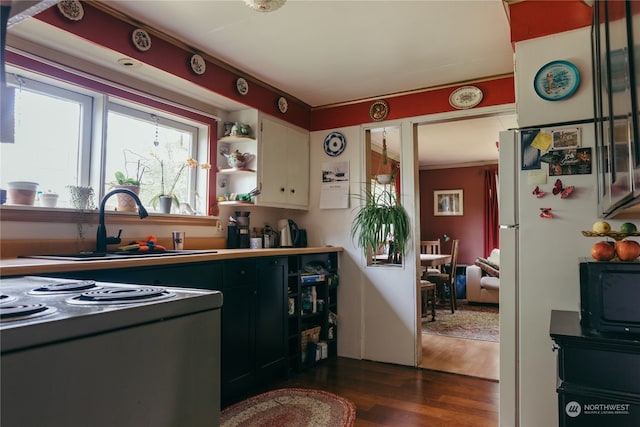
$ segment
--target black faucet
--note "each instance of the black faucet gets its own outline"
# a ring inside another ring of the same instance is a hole
[[[113,190],[105,195],[101,201],[99,209],[99,222],[97,230],[96,245],[96,253],[106,253],[108,244],[113,244],[120,243],[120,233],[116,236],[107,237],[105,222],[105,205],[107,200],[113,195],[119,193],[125,193],[132,197],[136,203],[138,208],[138,214],[141,220],[142,219],[148,216],[148,213],[142,204],[138,196],[130,190],[121,188]]]

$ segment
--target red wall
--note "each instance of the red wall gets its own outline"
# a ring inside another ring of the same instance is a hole
[[[158,36],[151,28],[142,27],[150,33],[152,44],[148,51],[142,52],[136,49],[131,40],[131,32],[138,27],[124,21],[87,2],[83,2],[85,12],[82,21],[71,21],[63,17],[57,7],[51,7],[38,14],[35,18],[97,44],[121,53],[125,56],[138,60],[191,82],[204,88],[272,115],[306,129],[310,128],[310,110],[307,105],[289,97],[289,108],[286,114],[281,114],[277,107],[278,96],[285,94],[273,90],[251,76],[231,70],[229,66],[223,67],[207,54],[200,53],[206,60],[206,74],[198,75],[190,70],[189,59],[195,51],[188,50]],[[238,77],[243,77],[249,81],[251,90],[244,97],[235,90],[235,82]]]
[[[480,166],[430,170],[423,170],[419,172],[421,240],[430,240],[441,238],[446,234],[452,238],[460,240],[458,264],[472,264],[479,255],[485,257],[489,254],[484,254],[484,225],[485,209],[484,186],[484,170],[497,170],[497,165]],[[463,216],[433,216],[434,208],[433,191],[438,190],[463,189]],[[442,252],[450,252],[450,243],[443,243]]]
[[[57,8],[52,7],[38,14],[36,18],[104,46],[174,74],[210,90],[312,131],[368,123],[372,121],[369,116],[369,108],[373,101],[364,101],[324,108],[312,109],[306,104],[290,99],[288,112],[283,115],[278,112],[275,100],[282,94],[265,86],[250,76],[242,74],[252,85],[251,91],[244,97],[238,94],[234,87],[235,80],[242,72],[234,72],[232,68],[204,55],[207,62],[207,72],[199,77],[189,69],[188,60],[192,52],[182,46],[178,46],[157,36],[149,29],[153,40],[152,47],[148,52],[140,52],[133,47],[130,35],[135,26],[110,15],[84,1],[85,15],[82,21],[71,21],[62,17]],[[511,28],[511,41],[515,42],[587,26],[591,24],[591,9],[580,0],[529,0],[509,5]],[[419,92],[386,97],[389,107],[389,120],[454,110],[448,103],[448,95],[458,86],[446,87]],[[484,96],[480,106],[501,105],[515,102],[513,76],[500,76],[472,83],[483,90]]]

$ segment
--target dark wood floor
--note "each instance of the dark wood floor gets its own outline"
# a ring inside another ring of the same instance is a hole
[[[275,384],[270,388],[297,387],[321,389],[340,395],[354,402],[357,408],[356,427],[379,426],[393,426],[402,427],[425,426],[477,427],[498,425],[498,382],[459,375],[403,366],[344,358],[339,358],[322,362],[315,367],[287,380]]]

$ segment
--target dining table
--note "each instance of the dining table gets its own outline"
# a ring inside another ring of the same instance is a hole
[[[424,254],[420,253],[420,259],[421,265],[427,267],[436,267],[440,265],[446,264],[451,262],[451,258],[452,258],[451,254]]]

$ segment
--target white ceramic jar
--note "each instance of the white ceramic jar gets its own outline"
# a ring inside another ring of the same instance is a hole
[[[58,199],[58,194],[52,193],[44,193],[40,195],[40,201],[42,206],[47,207],[56,207]]]

